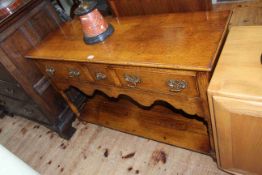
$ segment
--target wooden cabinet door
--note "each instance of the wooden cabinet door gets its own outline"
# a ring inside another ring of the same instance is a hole
[[[131,16],[142,15],[157,14],[166,13],[181,12],[185,12],[206,10],[210,10],[212,5],[211,0],[107,0],[115,16]]]
[[[218,156],[218,160],[221,167],[226,170],[232,172],[237,172],[245,174],[262,174],[262,160],[261,162],[262,154],[262,102],[257,102],[247,101],[223,97],[213,96],[214,117],[217,143]]]

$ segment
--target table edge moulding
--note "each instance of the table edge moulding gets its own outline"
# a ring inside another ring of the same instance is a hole
[[[192,115],[196,114],[207,122],[211,146],[211,150],[192,149],[206,153],[213,150],[212,132],[210,122],[207,95],[207,90],[210,78],[227,33],[227,28],[231,14],[230,10],[221,12],[202,12],[180,13],[131,17],[115,18],[109,17],[105,19],[114,26],[115,32],[102,43],[91,45],[86,45],[83,41],[83,36],[79,20],[75,19],[65,24],[57,30],[48,36],[45,40],[32,50],[28,52],[26,57],[35,60],[41,70],[45,73],[49,75],[58,89],[63,90],[73,85],[88,95],[93,95],[96,90],[101,91],[110,97],[118,97],[122,94],[126,95],[144,106],[150,106],[157,101],[164,101],[178,109],[181,109],[187,113]]]

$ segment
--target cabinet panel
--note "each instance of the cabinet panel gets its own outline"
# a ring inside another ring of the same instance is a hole
[[[17,114],[25,117],[30,119],[40,121],[46,124],[50,123],[49,122],[47,119],[40,110],[36,104],[32,103],[28,103],[25,105],[19,109],[18,108]]]
[[[24,102],[13,99],[0,94],[0,106],[3,106],[6,111],[8,111],[8,113],[15,114],[16,114],[18,109],[20,109],[23,105],[24,107]]]
[[[75,117],[62,97],[53,87],[45,76],[41,72],[32,60],[27,60],[24,56],[29,50],[34,48],[37,44],[53,30],[57,28],[60,24],[59,18],[51,4],[49,0],[30,0],[15,12],[0,23],[0,64],[2,65],[0,73],[0,80],[3,80],[0,86],[0,107],[4,109],[4,112],[22,116],[28,118],[47,124],[51,127],[63,137],[67,139],[71,137],[75,130],[71,125]],[[14,86],[5,84],[13,78],[15,82],[11,82]],[[11,74],[12,78],[6,77],[7,74]],[[5,69],[9,73],[5,74]],[[19,87],[15,87],[18,82]]]
[[[50,15],[50,12],[45,9],[47,8],[44,8],[41,10],[31,18],[29,22],[30,22],[36,32],[37,32],[41,39],[45,38],[44,37],[58,26],[58,24],[56,24]]]
[[[15,64],[18,69],[21,70],[28,79],[32,84],[39,80],[42,76],[40,72],[36,67],[32,60],[26,60],[23,56],[28,50],[32,48],[31,44],[26,38],[21,31],[17,30],[13,34],[3,41],[0,45],[5,53],[13,64]]]
[[[157,14],[164,13],[181,12],[195,11],[206,10],[210,10],[211,8],[211,0],[108,0],[109,3],[113,12],[116,16],[132,16],[136,15]]]
[[[23,90],[20,85],[16,84],[13,84],[6,82],[0,80],[0,94],[11,97],[12,98],[27,101],[25,100],[29,99],[28,97]]]
[[[0,80],[11,83],[16,84],[16,82],[13,77],[9,74],[3,66],[3,65],[0,64]]]
[[[262,164],[261,160],[262,154],[262,102],[254,102],[241,100],[215,96],[213,98],[215,120],[217,137],[218,141],[218,147],[219,161],[222,168],[232,172],[246,173],[250,174],[251,172],[257,174],[262,174]]]

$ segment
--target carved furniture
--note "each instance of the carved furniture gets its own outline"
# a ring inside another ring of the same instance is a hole
[[[82,117],[82,119],[126,132],[131,133],[175,145],[205,153],[209,153],[212,149],[212,135],[206,91],[220,48],[226,35],[228,20],[231,12],[225,11],[223,12],[197,12],[193,13],[132,17],[115,19],[110,17],[106,19],[115,27],[115,33],[102,43],[87,46],[83,41],[80,22],[76,20],[66,23],[63,27],[49,35],[46,40],[28,53],[27,57],[35,60],[41,70],[52,79],[56,87],[62,91],[70,86],[76,87],[88,95],[93,95],[96,90],[100,91],[111,97],[128,96],[143,106],[151,106],[157,101],[164,101],[178,109],[182,110],[191,115],[198,115],[198,117],[188,116],[195,119],[191,121],[204,120],[207,124],[208,130],[204,127],[198,132],[193,132],[195,125],[188,123],[177,132],[175,132],[180,125],[171,114],[167,117],[159,115],[149,118],[141,117],[128,118],[129,114],[122,113],[122,117],[116,118],[116,116],[106,117],[104,121],[90,117]],[[177,113],[181,126],[184,122],[181,115]],[[210,150],[207,131],[211,139],[211,148]],[[97,108],[90,108],[91,112]],[[144,112],[148,117],[150,113]]]
[[[212,122],[218,163],[221,168],[229,172],[236,174],[262,174],[262,165],[261,161],[262,153],[261,143],[262,139],[262,49],[262,26],[240,26],[238,27],[232,27],[229,34],[213,76],[208,90],[209,104],[212,118]]]
[[[60,21],[52,7],[48,1],[34,0],[24,0],[21,6],[12,14],[2,19],[0,25],[0,112],[2,116],[6,114],[23,116],[41,123],[57,132],[61,136],[65,138],[70,138],[75,130],[71,125],[72,122],[75,118],[74,114],[70,109],[65,101],[62,97],[51,85],[47,77],[41,73],[41,72],[33,62],[33,61],[24,59],[24,53],[36,46],[47,34],[60,26]],[[79,99],[74,101],[79,102]]]
[[[118,17],[123,16],[147,15],[164,13],[181,12],[185,12],[202,11],[211,10],[212,6],[212,1],[210,0],[107,0],[109,4],[114,15]]]

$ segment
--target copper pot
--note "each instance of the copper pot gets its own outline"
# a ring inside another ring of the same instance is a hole
[[[21,0],[0,0],[0,18],[2,18],[11,14],[14,13],[15,9],[21,4]]]

